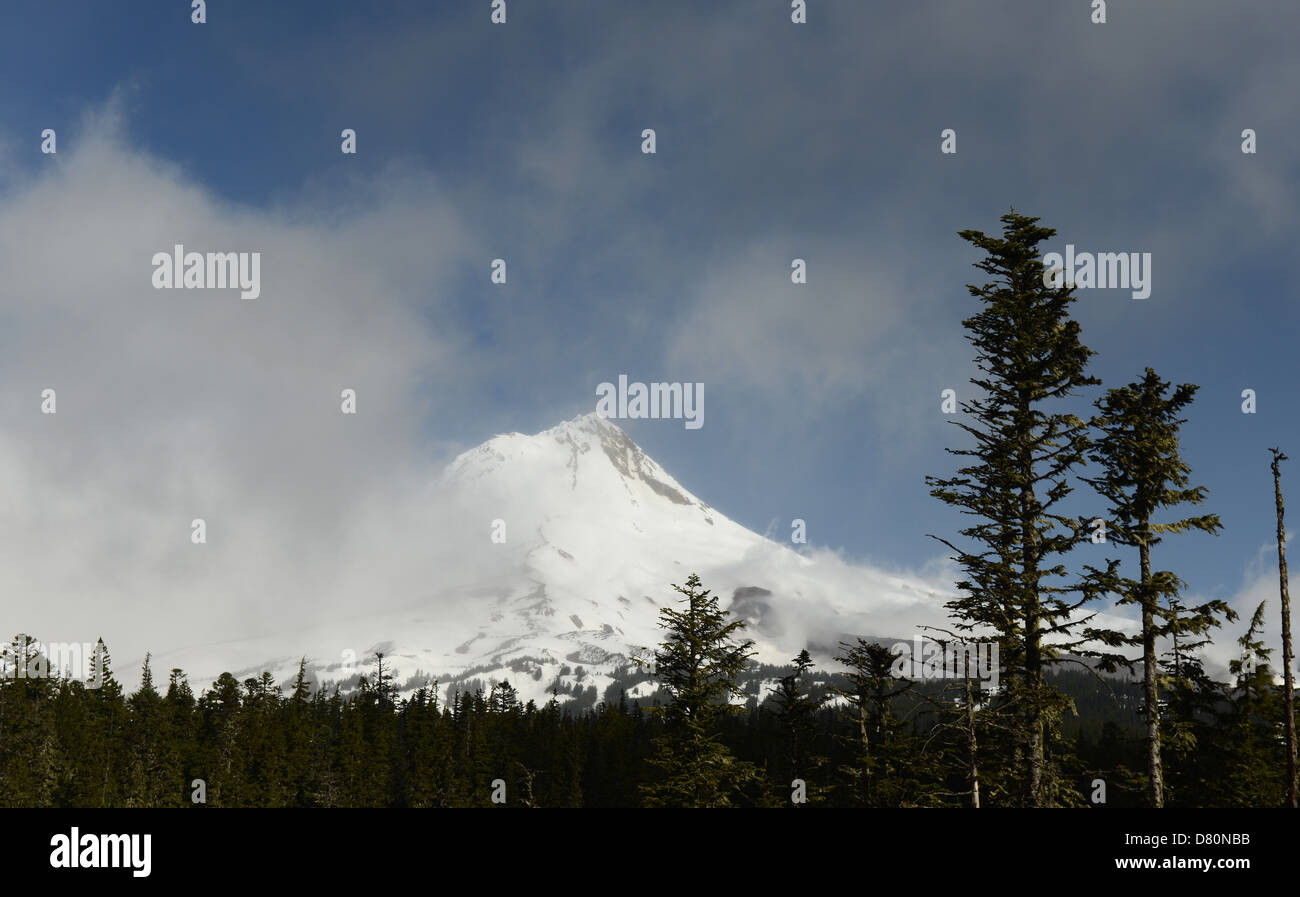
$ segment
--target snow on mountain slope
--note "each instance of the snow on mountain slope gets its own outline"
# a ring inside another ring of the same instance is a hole
[[[584,691],[586,701],[602,699],[617,670],[629,666],[632,655],[646,656],[662,638],[657,612],[680,597],[671,587],[695,571],[724,604],[749,621],[761,661],[782,664],[807,645],[826,656],[840,639],[854,635],[907,635],[919,624],[943,620],[941,585],[846,563],[830,552],[806,556],[739,526],[691,494],[611,422],[590,413],[533,436],[515,433],[498,436],[454,459],[432,491],[439,515],[462,522],[458,544],[438,576],[442,584],[404,608],[359,613],[347,619],[321,620],[302,630],[183,651],[160,661],[187,669],[201,686],[224,668],[243,678],[269,668],[281,682],[291,678],[302,655],[316,679],[346,682],[350,673],[370,671],[372,654],[382,650],[408,690],[436,676],[444,693],[475,677],[483,683],[510,681],[524,699],[546,701],[553,691]],[[503,522],[505,542],[491,540]]]
[[[592,414],[531,437],[514,434],[498,437],[458,458],[447,470],[444,483],[458,494],[507,523],[507,545],[499,546],[510,565],[545,587],[548,605],[563,619],[580,618],[577,630],[601,630],[605,625],[639,637],[642,643],[655,641],[655,615],[629,612],[629,603],[659,606],[670,581],[682,582],[691,571],[713,568],[754,551],[767,550],[789,553],[791,563],[800,561],[795,553],[767,541],[726,518],[692,495],[646,455],[619,427]]]

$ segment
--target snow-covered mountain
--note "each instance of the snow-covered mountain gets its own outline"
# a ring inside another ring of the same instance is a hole
[[[691,494],[612,422],[591,413],[532,436],[515,433],[498,436],[454,459],[433,491],[436,515],[458,522],[456,541],[427,596],[413,596],[409,606],[314,622],[306,629],[171,653],[160,665],[184,667],[199,686],[227,668],[241,679],[269,668],[280,682],[291,678],[302,655],[317,680],[344,682],[373,668],[373,655],[381,650],[407,690],[436,677],[444,694],[470,682],[511,682],[523,699],[548,700],[553,691],[588,702],[602,699],[615,678],[623,682],[635,656],[647,656],[661,639],[658,611],[681,598],[671,587],[693,572],[736,613],[746,619],[761,661],[781,665],[806,646],[826,656],[841,638],[858,635],[908,636],[920,623],[941,621],[945,596],[934,583],[845,563],[832,553],[803,554],[742,527]],[[650,690],[649,683],[630,692],[633,697]]]

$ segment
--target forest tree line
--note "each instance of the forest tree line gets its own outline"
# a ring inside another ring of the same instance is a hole
[[[708,806],[969,807],[968,747],[962,722],[964,683],[897,680],[886,645],[863,641],[848,647],[835,671],[816,670],[802,654],[762,702],[751,695],[707,723],[712,753],[664,716],[671,698],[647,706],[620,696],[574,713],[555,697],[543,705],[520,701],[508,682],[439,700],[436,682],[400,697],[383,659],[377,657],[351,693],[314,687],[303,665],[291,687],[281,689],[268,673],[239,682],[227,672],[197,697],[182,670],[172,670],[164,689],[156,685],[147,664],[133,693],[127,694],[105,657],[99,689],[69,677],[0,679],[0,806],[16,807],[493,807],[564,807]],[[1166,710],[1168,806],[1278,806],[1285,801],[1283,746],[1278,736],[1281,695],[1263,654],[1227,682],[1213,682],[1191,660]],[[1142,806],[1146,799],[1141,682],[1063,669],[1051,679],[1078,711],[1065,718],[1059,763],[1064,805],[1091,806],[1097,779],[1106,782],[1105,806]],[[1006,737],[991,730],[977,747],[984,807],[1015,804],[1015,771],[1007,762]],[[12,653],[35,645],[21,636],[8,646]]]

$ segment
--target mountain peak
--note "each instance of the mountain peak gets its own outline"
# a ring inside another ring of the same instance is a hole
[[[603,437],[617,435],[627,438],[625,431],[610,419],[592,411],[562,422],[544,433],[549,434],[562,432],[567,433],[586,433],[599,435]]]
[[[614,495],[621,494],[634,506],[666,500],[671,505],[693,507],[708,514],[709,506],[694,497],[639,447],[620,426],[592,411],[533,435],[514,433],[499,435],[457,457],[447,469],[445,476],[460,483],[494,484],[499,494],[548,493],[556,503],[562,500],[553,490],[563,489],[565,504],[572,504],[576,493],[582,493],[593,506],[603,505]]]

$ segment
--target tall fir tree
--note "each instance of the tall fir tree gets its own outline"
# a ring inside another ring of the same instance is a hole
[[[1151,571],[1151,550],[1167,534],[1195,530],[1216,534],[1223,524],[1215,513],[1158,523],[1153,519],[1159,512],[1186,504],[1199,505],[1208,493],[1203,487],[1189,485],[1189,468],[1180,455],[1181,411],[1192,402],[1198,387],[1182,383],[1169,394],[1170,386],[1148,367],[1140,381],[1109,390],[1097,402],[1093,426],[1100,432],[1089,458],[1102,468],[1099,476],[1084,478],[1107,503],[1106,538],[1115,544],[1139,550],[1139,578],[1121,577],[1113,564],[1104,571],[1090,568],[1106,589],[1119,594],[1119,604],[1135,604],[1141,612],[1141,629],[1136,635],[1126,636],[1114,631],[1089,630],[1110,646],[1139,646],[1143,670],[1148,802],[1155,808],[1164,806],[1160,724],[1161,701],[1157,643],[1165,638],[1202,636],[1225,619],[1236,619],[1226,602],[1215,600],[1184,611],[1175,599],[1183,583],[1172,571]]]
[[[1062,557],[1086,538],[1076,521],[1062,514],[1059,505],[1072,490],[1070,480],[1089,446],[1086,422],[1061,409],[1061,402],[1099,381],[1085,372],[1092,352],[1080,342],[1079,325],[1068,314],[1075,298],[1072,284],[1049,285],[1037,246],[1056,232],[1013,210],[1002,216],[1003,234],[1000,238],[969,229],[959,235],[987,254],[975,265],[994,280],[967,288],[983,308],[963,322],[979,373],[972,381],[983,395],[959,403],[967,419],[953,422],[975,440],[975,448],[947,450],[971,461],[950,478],[926,477],[933,496],[979,519],[959,532],[977,546],[967,551],[945,539],[966,577],[957,584],[962,595],[948,604],[958,629],[975,632],[993,631],[999,640],[1004,702],[1018,708],[1013,752],[1020,804],[1038,807],[1068,802],[1068,786],[1048,750],[1066,701],[1045,679],[1044,672],[1059,654],[1079,647],[1082,618],[1074,613],[1097,595],[1088,581],[1067,582]]]
[[[90,716],[95,733],[93,743],[88,750],[93,759],[93,789],[97,792],[98,800],[93,806],[108,807],[121,805],[121,787],[126,778],[123,759],[124,753],[123,742],[128,716],[122,687],[113,674],[110,654],[101,637],[95,645],[89,680],[97,686],[89,691],[92,696],[92,708]]]
[[[682,611],[668,607],[660,610],[661,626],[668,635],[654,655],[654,675],[670,695],[670,703],[653,708],[666,727],[651,762],[662,775],[641,788],[647,806],[723,807],[735,805],[742,791],[757,781],[758,773],[752,764],[736,759],[720,739],[719,719],[735,709],[730,699],[742,695],[736,681],[753,653],[751,640],[738,641],[745,626],[744,620],[730,618],[696,574],[690,574],[684,586],[674,584],[673,589],[682,595]]]

